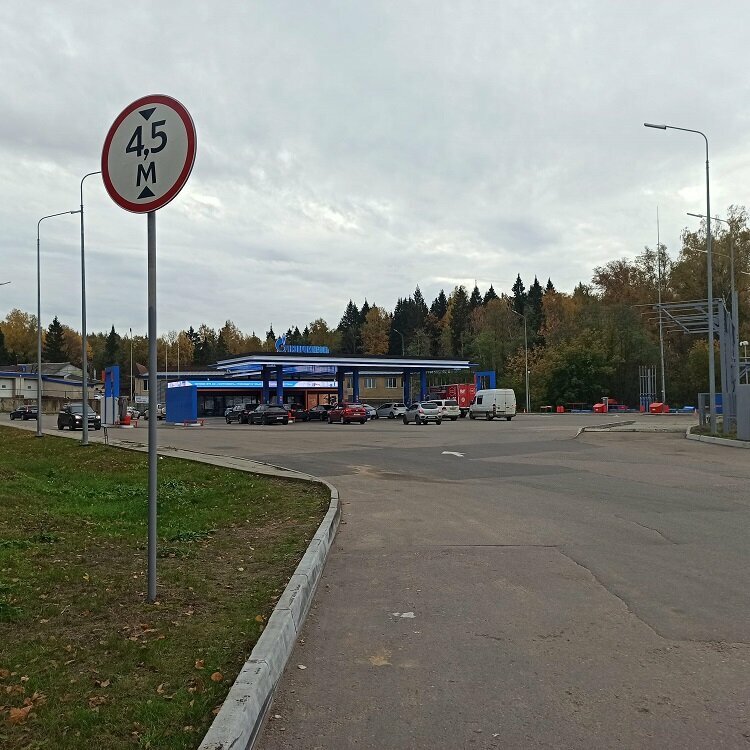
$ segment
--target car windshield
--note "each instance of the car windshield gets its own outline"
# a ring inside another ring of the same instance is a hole
[[[72,404],[68,406],[72,414],[83,414],[83,404]],[[89,407],[88,412],[92,413],[93,409],[92,411]]]
[[[446,406],[458,406],[458,402],[455,400],[446,400],[445,403]]]
[[[423,408],[433,409],[437,409],[439,405],[433,402],[422,402],[422,404],[421,404]]]

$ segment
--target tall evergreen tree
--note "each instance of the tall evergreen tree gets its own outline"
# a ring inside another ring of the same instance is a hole
[[[474,312],[473,311],[482,305],[483,299],[476,282],[469,299],[470,311]]]
[[[500,299],[494,289],[493,285],[491,284],[485,295],[483,299],[483,305],[487,305],[490,301]]]
[[[350,299],[337,329],[341,336],[341,352],[345,354],[357,354],[360,348],[360,313],[355,303]]]
[[[469,332],[471,308],[468,295],[464,286],[460,285],[454,291],[449,302],[450,316],[450,337],[452,349],[456,356],[463,356],[466,342],[466,336]]]
[[[551,283],[551,278],[548,278],[548,281],[545,288],[545,294],[548,293],[554,293],[556,290],[552,282]]]
[[[543,291],[536,276],[533,283],[530,287],[527,296],[527,313],[528,325],[535,338],[540,329],[542,321],[542,305]]]
[[[429,311],[440,321],[444,318],[447,311],[448,303],[444,290],[442,288],[438,295],[432,303]]]
[[[513,294],[513,309],[519,314],[523,315],[526,306],[527,296],[525,291],[525,287],[521,279],[520,274],[518,274],[515,282],[512,288]]]
[[[415,327],[422,327],[429,311],[419,286],[417,285],[413,296],[414,308],[416,317],[415,322]]]
[[[359,312],[359,323],[360,331],[367,319],[367,315],[371,307],[366,298]]]
[[[10,352],[6,349],[5,342],[5,336],[0,328],[0,365],[9,364],[11,363],[11,357]]]
[[[105,343],[104,352],[105,367],[119,363],[121,352],[120,348],[121,338],[116,332],[114,326],[112,326]]]
[[[64,330],[56,315],[46,331],[44,348],[42,353],[44,361],[57,363],[66,361],[68,357],[66,351],[64,335]]]

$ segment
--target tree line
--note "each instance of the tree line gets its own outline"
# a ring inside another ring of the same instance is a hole
[[[509,292],[458,285],[447,293],[442,289],[428,305],[418,284],[410,295],[398,299],[392,310],[363,300],[361,306],[350,299],[335,328],[321,318],[285,330],[287,344],[328,346],[332,353],[382,355],[386,354],[471,359],[480,369],[496,371],[500,383],[514,388],[519,395],[525,391],[526,340],[532,406],[596,402],[605,395],[635,406],[639,398],[638,367],[659,364],[658,317],[652,308],[660,293],[664,302],[704,299],[706,295],[706,226],[682,232],[680,250],[673,258],[665,246],[647,247],[633,260],[619,258],[594,269],[590,283],[580,283],[569,293],[558,291],[549,277],[544,285],[535,277],[527,289],[519,273]],[[157,345],[159,369],[184,370],[206,367],[221,359],[257,351],[274,351],[277,335],[271,325],[264,335],[245,334],[229,319],[219,330],[204,324],[158,337]],[[747,214],[744,207],[731,207],[728,212],[730,229],[713,228],[714,294],[730,305],[730,241],[734,250],[740,314],[740,338],[748,339],[750,291]],[[707,338],[671,332],[665,338],[665,364],[668,400],[675,404],[695,403],[697,393],[708,386]],[[120,364],[127,379],[131,361],[147,363],[148,337],[126,336],[112,329],[88,335],[88,360],[96,373],[111,364]],[[0,364],[36,360],[36,317],[16,309],[0,322]],[[48,362],[67,361],[81,365],[81,334],[55,317],[45,331],[43,359]]]

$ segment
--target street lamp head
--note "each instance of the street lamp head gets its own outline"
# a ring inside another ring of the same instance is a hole
[[[749,342],[747,340],[739,342],[740,345],[744,347],[749,345]]]
[[[663,124],[644,123],[644,127],[659,129],[666,130],[667,126]]]
[[[692,217],[704,219],[706,216],[702,214],[687,212],[687,215]]]

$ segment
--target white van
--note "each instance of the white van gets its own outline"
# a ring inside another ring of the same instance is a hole
[[[509,422],[516,414],[516,397],[513,389],[488,389],[486,390],[478,390],[473,401],[469,408],[469,415],[470,419],[475,419],[478,417],[483,417],[489,421],[496,417],[505,417]]]

